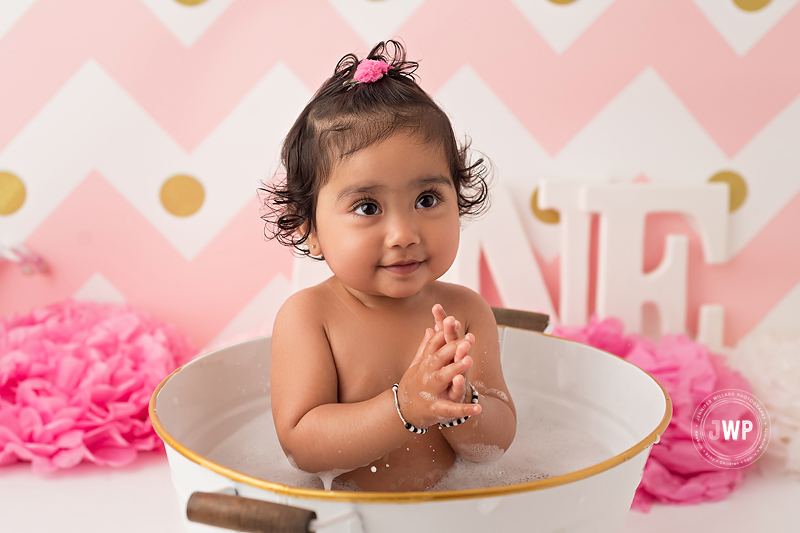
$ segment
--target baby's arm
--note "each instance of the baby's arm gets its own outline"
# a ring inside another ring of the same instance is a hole
[[[503,376],[500,362],[499,341],[496,322],[490,307],[479,295],[465,289],[464,299],[468,302],[465,309],[469,321],[467,325],[467,336],[475,336],[469,353],[474,362],[465,377],[479,393],[479,404],[483,409],[480,415],[472,417],[463,424],[450,428],[443,428],[442,432],[457,454],[468,460],[478,462],[496,457],[486,446],[495,446],[504,451],[511,445],[516,431],[516,410]],[[437,324],[441,322],[446,330],[451,318],[441,319],[442,314],[434,311]],[[453,389],[457,389],[454,382]]]
[[[303,291],[288,299],[276,318],[273,334],[271,372],[272,409],[277,433],[284,451],[299,468],[313,473],[338,469],[349,470],[363,466],[398,448],[413,436],[402,424],[396,411],[393,392],[389,387],[377,396],[361,402],[338,404],[338,388],[337,371],[321,317],[310,293]],[[474,414],[474,406],[443,400],[442,393],[456,375],[464,371],[464,364],[471,364],[471,359],[463,360],[469,346],[458,348],[456,343],[444,344],[444,332],[435,332],[431,329],[427,331],[413,364],[402,378],[400,390],[402,412],[409,422],[420,427],[430,424],[428,419],[453,418]],[[460,349],[462,362],[452,362]],[[420,387],[426,388],[426,394],[420,395]]]

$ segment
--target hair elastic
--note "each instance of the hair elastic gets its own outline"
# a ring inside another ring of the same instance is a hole
[[[404,424],[406,429],[411,432],[417,434],[424,434],[428,432],[428,428],[419,428],[407,422],[404,418],[400,410],[398,395],[397,393],[399,386],[398,382],[392,386],[392,388],[396,409],[401,420]]]
[[[467,416],[458,418],[449,422],[443,424],[439,423],[440,428],[447,428],[456,426],[461,424],[467,421],[470,417],[469,415]],[[479,394],[475,387],[470,384],[469,385],[472,389],[472,397],[471,404],[477,404],[479,400]]]

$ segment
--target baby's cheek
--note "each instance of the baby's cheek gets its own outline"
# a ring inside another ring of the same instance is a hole
[[[353,237],[349,238],[345,237],[341,237],[336,239],[333,246],[329,246],[330,253],[326,253],[326,259],[329,265],[332,270],[349,270],[358,269],[366,264],[371,256],[368,243]]]
[[[331,271],[345,284],[359,290],[367,290],[365,283],[370,283],[377,267],[379,260],[374,250],[374,245],[354,238],[340,240],[332,253],[326,255],[326,260]]]
[[[458,251],[460,236],[460,227],[457,225],[454,227],[444,227],[436,233],[433,244],[434,249],[438,251],[438,255],[437,262],[441,262],[445,271],[450,268],[455,260]],[[447,226],[451,226],[453,224],[447,224]]]

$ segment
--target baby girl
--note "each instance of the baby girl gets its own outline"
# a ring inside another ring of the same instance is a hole
[[[457,144],[449,118],[418,85],[413,74],[418,64],[406,60],[402,44],[389,41],[378,44],[362,62],[351,53],[343,58],[300,115],[285,139],[281,155],[287,178],[268,187],[266,220],[275,239],[314,259],[326,261],[334,275],[318,285],[292,295],[281,308],[273,328],[271,375],[272,409],[279,442],[290,461],[303,471],[340,473],[337,480],[363,490],[398,491],[426,490],[436,484],[459,456],[470,462],[499,456],[512,443],[516,429],[516,411],[502,374],[497,328],[491,309],[478,294],[462,286],[437,281],[453,264],[459,245],[461,217],[478,214],[487,206],[487,188],[482,161],[469,165],[465,148]]]

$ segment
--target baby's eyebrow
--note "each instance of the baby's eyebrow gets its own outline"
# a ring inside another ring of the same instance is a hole
[[[440,175],[428,177],[418,179],[417,181],[418,184],[423,186],[430,185],[435,185],[437,184],[445,186],[452,187],[453,186],[453,182],[450,178]]]
[[[387,188],[383,185],[360,186],[356,185],[344,189],[337,195],[336,202],[340,202],[349,197],[356,196],[373,195]],[[428,176],[417,179],[412,182],[412,188],[418,188],[436,185],[440,185],[448,187],[453,187],[453,183],[450,178],[440,175]]]
[[[343,189],[337,196],[336,202],[339,202],[346,198],[351,196],[362,195],[368,195],[373,194],[380,190],[385,189],[385,187],[381,185],[374,185],[372,186],[354,186]]]

